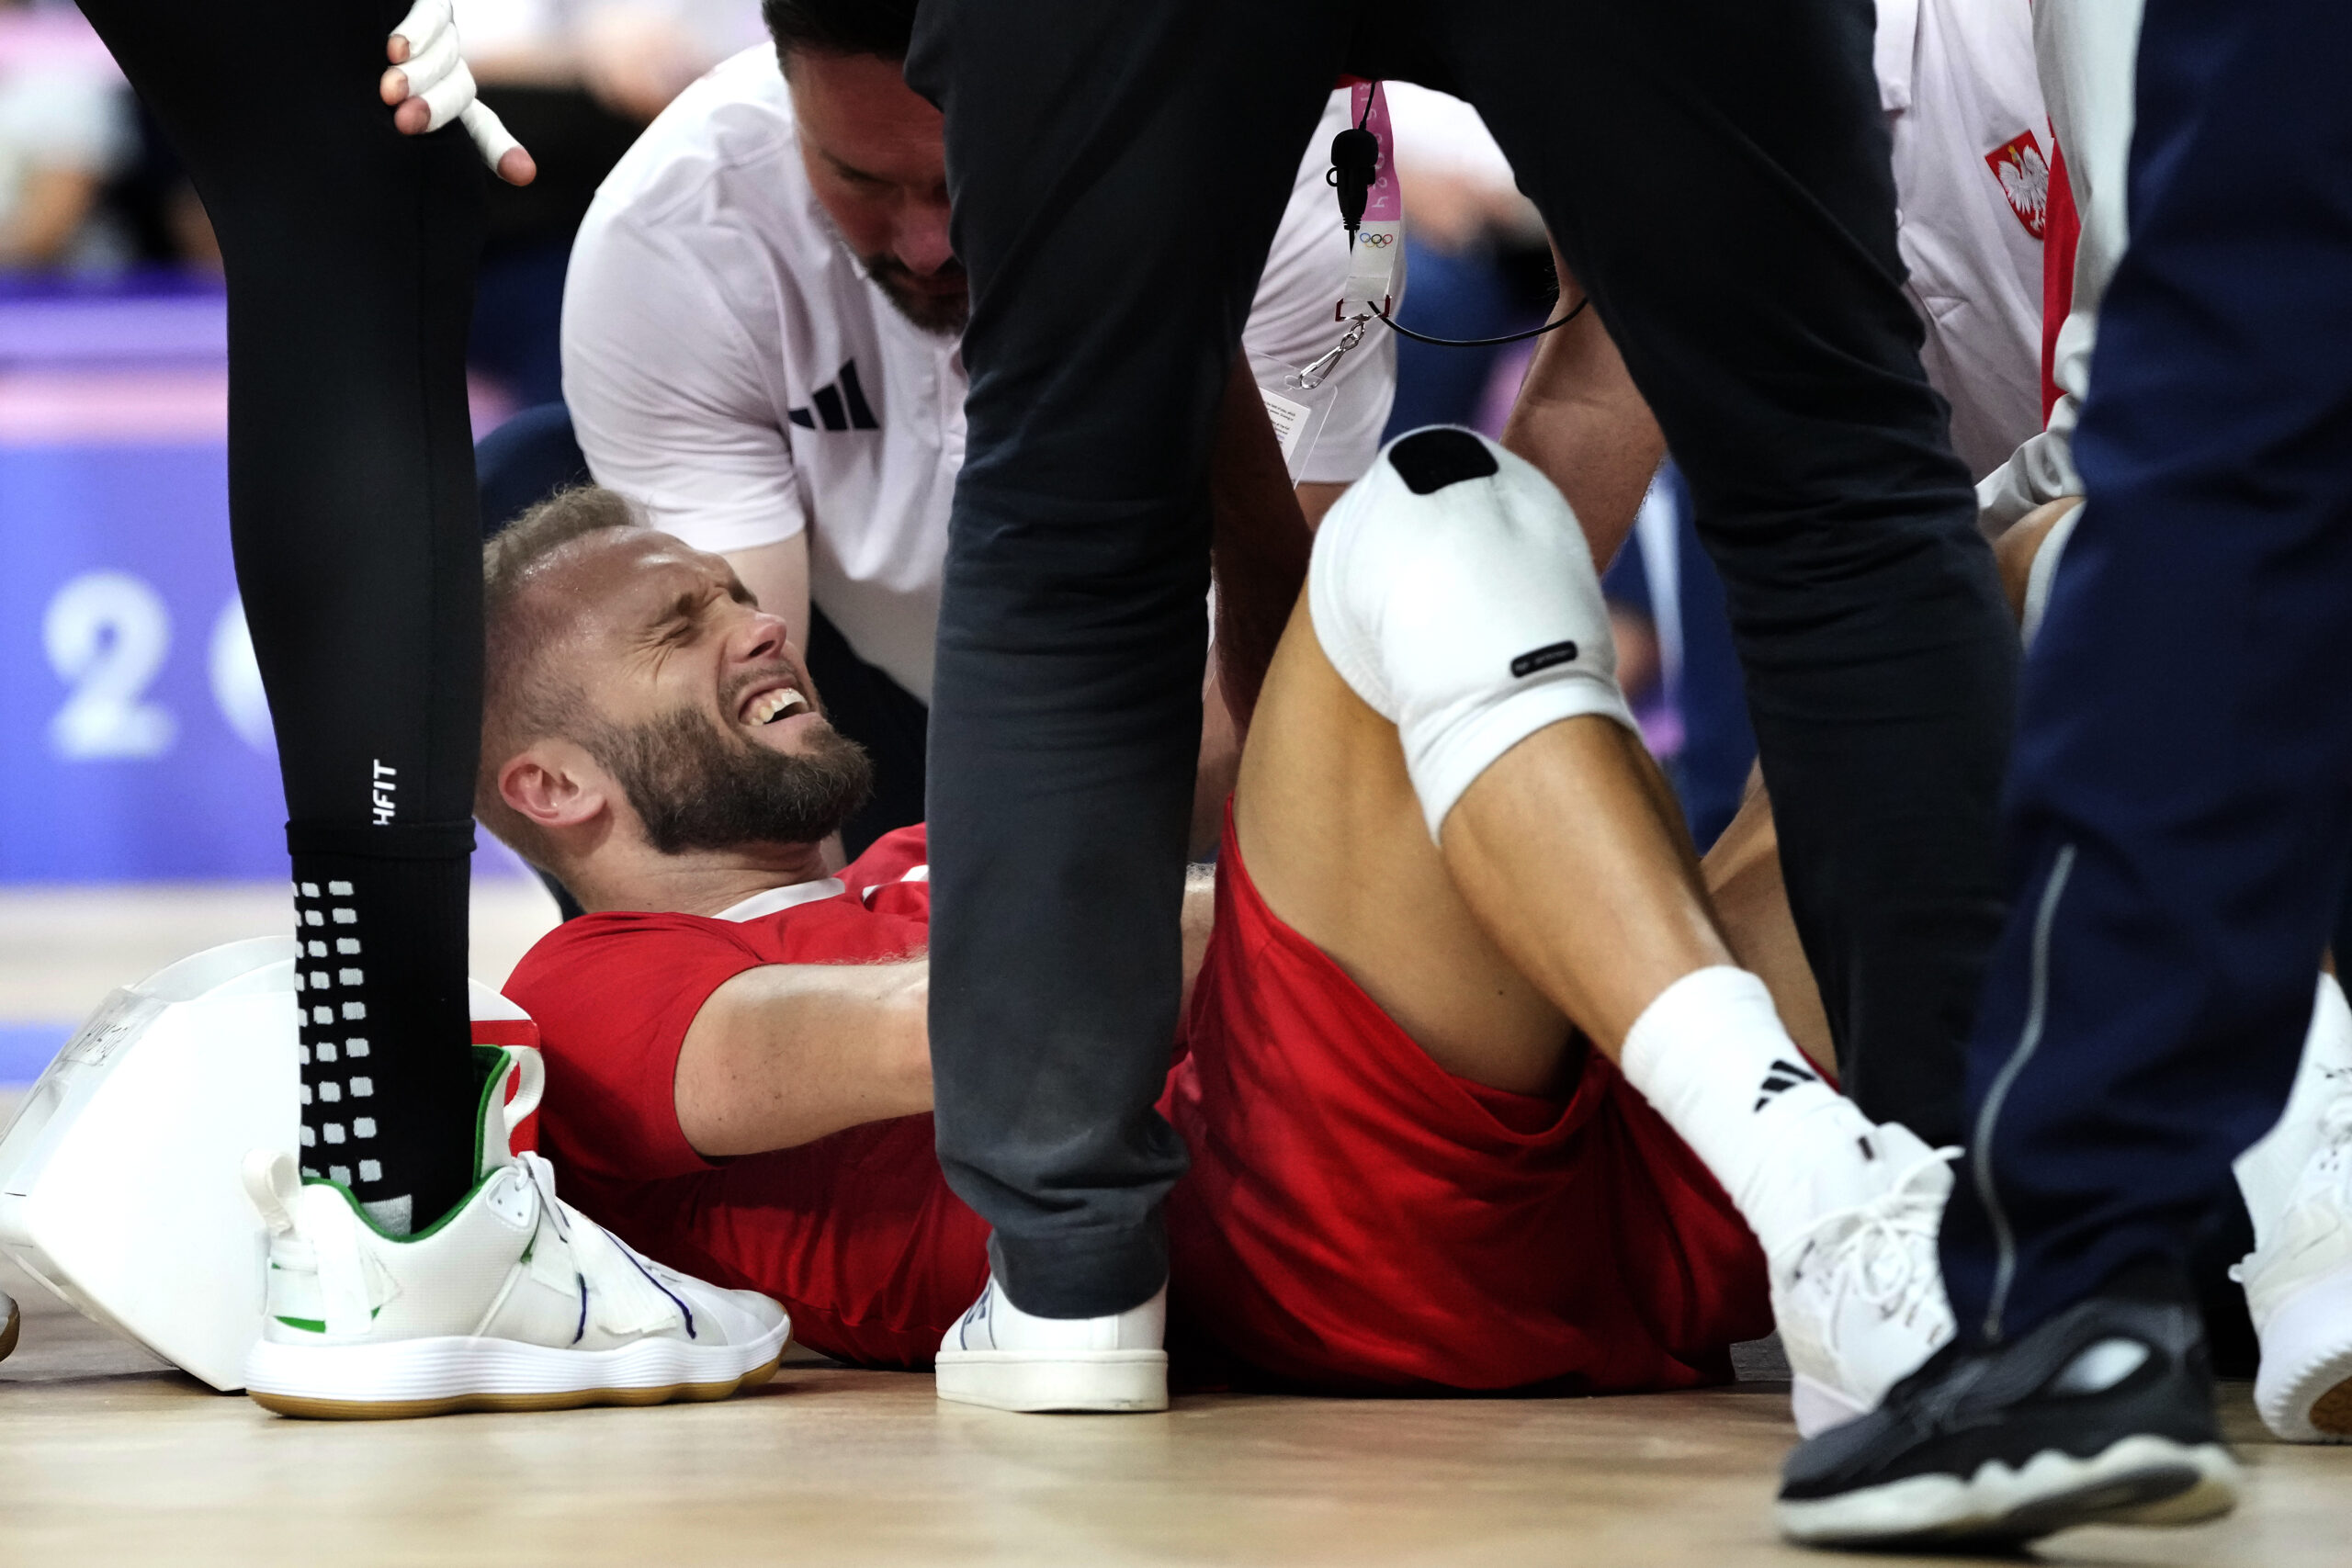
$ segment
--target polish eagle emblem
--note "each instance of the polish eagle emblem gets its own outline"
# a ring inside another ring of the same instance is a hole
[[[1984,159],[2018,220],[2037,241],[2044,236],[2047,222],[2050,180],[2050,167],[2032,132],[2029,129],[1985,155]]]

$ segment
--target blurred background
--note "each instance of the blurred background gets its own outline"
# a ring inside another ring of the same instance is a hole
[[[204,945],[286,929],[282,818],[267,714],[230,570],[225,488],[225,310],[212,232],[185,175],[77,10],[62,0],[0,0],[0,1087],[28,1083],[105,993]],[[459,28],[484,98],[538,159],[542,178],[526,191],[489,183],[492,220],[469,358],[476,436],[514,411],[560,396],[558,330],[570,242],[598,184],[649,121],[695,76],[763,36],[755,0],[458,0]],[[1692,546],[1687,505],[1668,467],[1609,581],[1628,687],[1705,843],[1728,818],[1752,754],[1713,579]],[[1406,324],[1454,338],[1498,335],[1540,323],[1557,294],[1542,231],[1474,110],[1443,96],[1397,85],[1390,90],[1409,221]],[[1403,343],[1393,432],[1443,422],[1498,432],[1533,345],[1454,351]],[[551,899],[487,834],[476,860],[475,975],[494,985],[557,917]]]

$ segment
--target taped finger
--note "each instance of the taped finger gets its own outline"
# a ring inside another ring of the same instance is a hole
[[[475,143],[485,164],[494,172],[498,172],[502,162],[508,152],[519,149],[521,144],[507,130],[495,113],[477,101],[467,106],[458,118]]]
[[[437,130],[449,123],[475,102],[476,86],[469,71],[460,60],[454,68],[431,86],[411,95],[424,101],[431,112],[427,131]]]
[[[410,96],[424,96],[464,64],[454,28],[448,29],[423,47],[412,50],[410,62],[393,68],[403,73],[408,80]]]
[[[415,0],[410,10],[391,30],[388,37],[400,37],[408,42],[410,58],[413,60],[442,37],[448,37],[453,49],[456,31],[451,0]]]

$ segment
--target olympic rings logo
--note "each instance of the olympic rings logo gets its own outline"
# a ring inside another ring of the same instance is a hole
[[[1359,233],[1358,243],[1369,248],[1386,248],[1395,243],[1396,236],[1389,232],[1377,231],[1369,233]]]

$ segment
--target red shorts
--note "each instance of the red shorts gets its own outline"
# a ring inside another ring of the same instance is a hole
[[[1713,1178],[1605,1058],[1591,1051],[1566,1103],[1481,1087],[1443,1071],[1323,953],[1272,915],[1250,881],[1228,818],[1220,863],[1216,926],[1192,1005],[1189,1055],[1171,1075],[1162,1109],[1187,1140],[1193,1166],[1169,1200],[1176,1337],[1274,1382],[1337,1391],[1493,1391],[1535,1387],[1596,1393],[1683,1388],[1729,1377],[1728,1344],[1770,1332],[1765,1265],[1753,1238]]]

